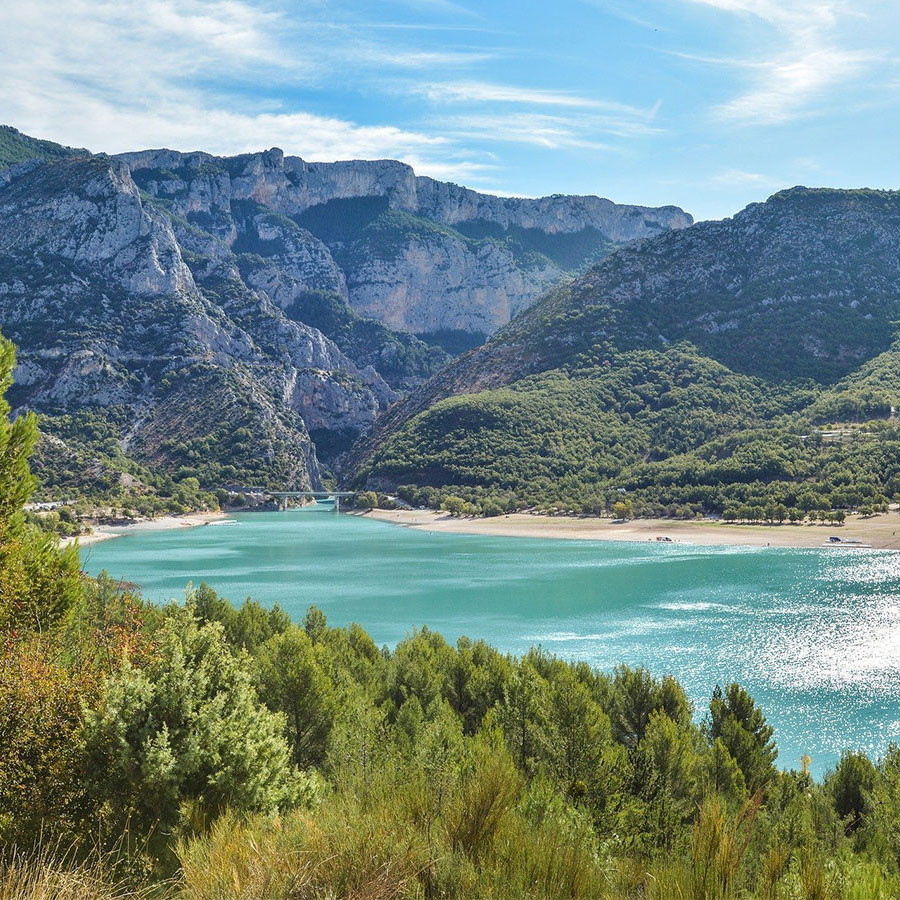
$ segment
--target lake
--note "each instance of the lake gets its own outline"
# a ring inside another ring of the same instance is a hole
[[[900,554],[884,551],[711,547],[433,534],[328,511],[297,511],[237,515],[240,525],[137,533],[84,547],[81,555],[87,572],[103,571],[139,584],[145,596],[158,602],[183,597],[186,583],[204,581],[235,602],[251,596],[268,606],[277,602],[297,621],[312,603],[322,608],[332,626],[360,622],[379,644],[393,645],[412,629],[425,624],[454,642],[461,634],[484,639],[504,651],[520,654],[535,644],[570,660],[584,660],[606,671],[619,662],[646,665],[655,675],[674,674],[683,684],[701,713],[715,684],[737,680],[752,693],[775,728],[781,766],[797,768],[803,752],[813,757],[812,772],[821,776],[846,747],[877,754],[900,737]]]

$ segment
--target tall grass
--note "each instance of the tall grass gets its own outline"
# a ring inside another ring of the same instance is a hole
[[[95,855],[89,862],[76,862],[70,853],[59,853],[57,848],[45,848],[28,855],[13,850],[0,860],[0,900],[152,900],[162,900],[170,895],[170,885],[157,885],[152,889],[135,889],[128,886],[113,874],[114,862],[110,857]]]
[[[172,881],[141,889],[130,888],[113,874],[128,865],[125,850],[80,863],[52,851],[40,850],[33,855],[11,854],[0,864],[0,900],[411,900],[487,898],[517,900],[773,900],[895,900],[900,894],[900,880],[885,874],[877,863],[845,854],[827,858],[808,846],[787,853],[780,844],[757,874],[746,871],[741,855],[753,806],[732,817],[714,804],[698,812],[695,841],[685,851],[660,857],[649,865],[626,855],[601,858],[590,823],[575,816],[563,821],[551,807],[536,816],[534,798],[522,797],[499,818],[493,836],[480,841],[471,854],[453,846],[457,809],[446,823],[436,822],[430,846],[411,821],[368,796],[351,791],[332,796],[316,811],[294,811],[282,817],[223,815],[201,836],[183,840],[177,848],[184,870]],[[421,786],[396,784],[394,796],[405,802],[404,794]]]
[[[219,818],[206,836],[179,844],[177,852],[182,866],[182,882],[178,895],[195,900],[226,900],[231,897],[246,900],[264,900],[302,896],[312,881],[309,856],[301,851],[306,835],[306,821],[297,815],[285,820],[260,817],[242,821],[230,813]]]
[[[361,781],[348,778],[313,811],[295,811],[278,818],[229,816],[219,820],[206,835],[182,842],[177,849],[182,868],[182,900],[287,900],[291,898],[346,898],[350,900],[404,900],[408,898],[548,898],[590,900],[603,896],[606,880],[590,822],[568,811],[566,815],[528,794],[506,753],[486,754],[471,766],[439,785],[440,805],[434,804],[436,782],[406,768],[389,766]]]

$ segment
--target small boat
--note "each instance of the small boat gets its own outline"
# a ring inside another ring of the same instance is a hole
[[[821,545],[821,547],[855,549],[872,549],[871,545],[858,539],[845,539],[833,536]]]
[[[237,520],[231,519],[226,519],[224,520],[217,520],[211,521],[206,524],[209,526],[233,526],[241,524]]]

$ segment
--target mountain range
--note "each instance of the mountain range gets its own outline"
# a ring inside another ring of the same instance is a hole
[[[28,137],[7,126],[0,129],[0,326],[20,352],[11,397],[15,410],[40,412],[43,434],[35,465],[48,495],[75,494],[87,484],[110,493],[150,491],[193,477],[206,486],[264,484],[288,487],[312,487],[382,412],[439,371],[458,352],[479,343],[546,292],[628,242],[690,226],[691,217],[679,209],[623,206],[595,197],[499,198],[416,175],[409,166],[392,160],[313,163],[272,150],[235,157],[153,150],[109,156]]]

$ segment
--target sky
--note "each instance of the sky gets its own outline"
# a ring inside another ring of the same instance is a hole
[[[0,33],[0,121],[36,136],[108,153],[160,147],[231,154],[275,147],[312,161],[358,158],[400,158],[421,173],[493,193],[532,196],[556,193],[597,194],[622,203],[681,206],[699,219],[721,218],[792,185],[900,188],[900,50],[900,1],[891,0],[652,0],[226,0],[33,0],[7,5]]]

